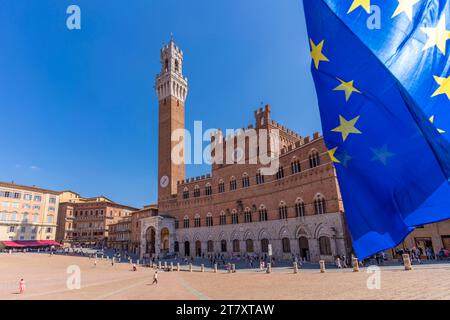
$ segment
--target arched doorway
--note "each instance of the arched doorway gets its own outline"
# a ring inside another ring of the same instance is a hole
[[[190,256],[190,245],[189,241],[185,241],[184,246],[184,250],[185,256]]]
[[[161,253],[166,254],[169,252],[170,247],[169,236],[169,232],[168,228],[164,228],[161,230],[161,234],[160,243]]]
[[[308,261],[310,260],[309,245],[308,239],[305,237],[303,236],[299,238],[299,245],[300,257],[305,260]]]
[[[153,227],[149,227],[146,232],[146,254],[149,254],[149,256],[155,254],[155,237],[156,235],[155,230]]]
[[[195,248],[196,256],[200,257],[202,253],[201,246],[201,241],[197,240],[195,243]]]

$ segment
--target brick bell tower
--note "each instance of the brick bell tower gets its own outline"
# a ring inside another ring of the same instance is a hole
[[[172,195],[177,193],[177,181],[185,179],[184,144],[181,151],[178,153],[183,160],[183,162],[171,160],[172,149],[181,142],[172,142],[171,137],[174,130],[185,128],[185,101],[188,89],[187,84],[187,78],[182,75],[183,52],[176,45],[172,36],[170,42],[161,49],[160,54],[161,71],[156,77],[156,83],[155,88],[158,96],[159,114],[158,166],[158,202],[169,199]],[[184,135],[180,135],[182,140],[184,142]]]

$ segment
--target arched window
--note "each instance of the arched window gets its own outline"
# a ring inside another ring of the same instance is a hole
[[[225,192],[225,185],[223,180],[222,179],[219,181],[218,188],[218,192],[221,193]]]
[[[201,226],[201,222],[200,215],[198,214],[196,214],[194,218],[194,227],[199,227]]]
[[[210,195],[212,194],[212,188],[210,183],[207,183],[205,187],[205,195],[209,196]]]
[[[165,59],[165,63],[164,64],[166,73],[168,70],[168,66],[169,62],[168,64],[168,59]]]
[[[209,227],[213,226],[213,220],[212,213],[208,213],[206,217],[206,225]]]
[[[28,222],[28,217],[29,217],[28,213],[23,213],[22,218],[22,222]]]
[[[179,63],[177,59],[175,59],[175,72],[179,72]]]
[[[175,225],[175,229],[178,229],[179,227],[179,220],[177,219],[176,218],[174,223]],[[138,225],[138,221],[136,224],[136,227],[138,227],[139,223]]]
[[[250,253],[254,252],[253,240],[251,239],[247,239],[246,242],[246,252]]]
[[[226,240],[221,240],[221,252],[227,252],[227,244]]]
[[[332,255],[331,249],[331,245],[330,238],[325,236],[321,236],[320,238],[319,236],[319,240],[320,254],[323,255]]]
[[[234,240],[233,241],[233,252],[240,252],[240,241],[236,239]]]
[[[234,175],[232,178],[231,176],[230,183],[230,190],[233,191],[237,189],[236,177],[235,179]]]
[[[261,205],[259,211],[260,222],[261,221],[266,221],[268,220],[268,216],[266,207],[263,205]]]
[[[283,167],[280,166],[276,174],[276,179],[279,180],[277,179],[282,179],[284,176],[284,171]]]
[[[283,253],[290,253],[291,251],[290,243],[290,239],[286,238],[283,238],[282,241],[282,245]]]
[[[213,242],[214,241],[211,240],[207,241],[207,251],[209,252],[213,252],[214,250]]]
[[[288,209],[285,203],[286,202],[281,201],[279,205],[279,219],[287,219],[288,217]]]
[[[232,224],[237,224],[239,223],[239,219],[238,214],[236,210],[233,210],[232,213]]]
[[[252,221],[252,213],[250,209],[251,208],[246,208],[244,212],[244,222],[247,223],[251,223]]]
[[[326,202],[323,196],[319,194],[319,195],[316,196],[314,202],[315,214],[325,214],[326,212]]]
[[[250,187],[250,181],[249,177],[247,173],[244,173],[242,177],[242,184],[243,188],[247,188]]]
[[[227,221],[226,223],[226,215],[224,211],[223,210],[220,214],[220,220],[219,224],[222,225],[226,225]]]
[[[200,197],[200,187],[197,185],[195,185],[194,190],[194,197]]]
[[[184,222],[183,226],[185,227],[183,228],[189,228],[189,220],[188,216],[185,216],[183,222]]]
[[[263,184],[264,182],[264,175],[261,175],[261,173],[258,169],[258,172],[256,174],[256,184]]]
[[[269,240],[267,239],[262,239],[261,242],[261,252],[264,253],[268,253]]]
[[[310,168],[312,168],[316,167],[320,165],[320,158],[319,154],[316,150],[312,150],[309,155],[309,158]]]
[[[179,251],[179,243],[180,242],[176,241],[174,243],[174,250],[177,254]]]
[[[301,170],[300,161],[294,157],[291,163],[291,168],[292,174],[295,174],[300,172]]]
[[[295,206],[296,216],[299,217],[304,217],[305,215],[305,206],[304,201],[300,198],[299,197],[296,201]]]
[[[186,186],[183,191],[183,199],[188,199],[189,197],[189,190]]]

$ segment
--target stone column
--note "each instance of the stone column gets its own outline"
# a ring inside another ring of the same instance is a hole
[[[177,270],[175,271],[179,272],[180,270],[180,263],[177,263]]]
[[[201,264],[201,272],[204,272],[204,264]]]
[[[235,273],[236,271],[236,269],[235,264],[232,264],[231,267],[232,273]]]
[[[214,265],[214,273],[217,273],[218,271],[218,267],[216,262]]]
[[[324,273],[326,269],[325,266],[325,262],[324,260],[320,260],[319,262],[320,266],[320,272],[323,273]]]
[[[412,270],[412,266],[409,254],[404,254],[402,255],[404,264],[405,271],[409,271]]]
[[[359,263],[357,258],[356,257],[352,257],[353,272],[359,272]]]
[[[267,271],[267,273],[271,273],[272,271],[272,264],[269,262],[267,265],[266,273]]]
[[[297,274],[298,272],[298,266],[297,262],[294,262],[293,265],[293,270],[294,274]]]
[[[193,270],[192,263],[189,263],[189,272],[192,272]]]

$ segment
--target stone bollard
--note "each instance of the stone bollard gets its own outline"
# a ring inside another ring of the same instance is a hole
[[[236,271],[236,269],[235,264],[233,264],[231,265],[232,273],[235,273]]]
[[[192,263],[190,263],[189,266],[189,272],[192,272],[193,270]]]
[[[266,273],[272,273],[272,264],[271,263],[267,263],[267,266]]]
[[[228,262],[227,267],[228,273],[231,273],[232,272],[231,268],[231,264],[229,263]]]
[[[359,262],[357,258],[355,257],[352,258],[353,272],[359,272]]]
[[[137,259],[136,262],[137,265],[141,264],[140,263],[139,259]]]
[[[320,271],[321,273],[325,273],[326,268],[325,267],[325,262],[324,260],[320,260],[319,262],[320,266]]]
[[[402,255],[404,264],[405,271],[409,271],[412,270],[412,266],[409,254],[404,254]]]
[[[10,248],[9,252],[10,256],[12,254],[12,250]]]
[[[179,272],[180,270],[180,263],[177,263],[177,267],[176,271]]]
[[[164,268],[166,271],[167,267],[167,261],[164,261]]]
[[[217,273],[218,271],[218,266],[216,262],[214,265],[214,273]]]
[[[162,264],[161,261],[158,261],[158,269],[161,269],[162,268]]]
[[[293,270],[294,274],[297,274],[298,272],[298,264],[299,263],[295,262],[293,264]]]
[[[173,269],[173,262],[171,262],[170,265],[170,270],[172,273]]]
[[[204,264],[201,264],[201,272],[204,272]]]
[[[132,264],[132,259],[129,259],[129,264]]]

